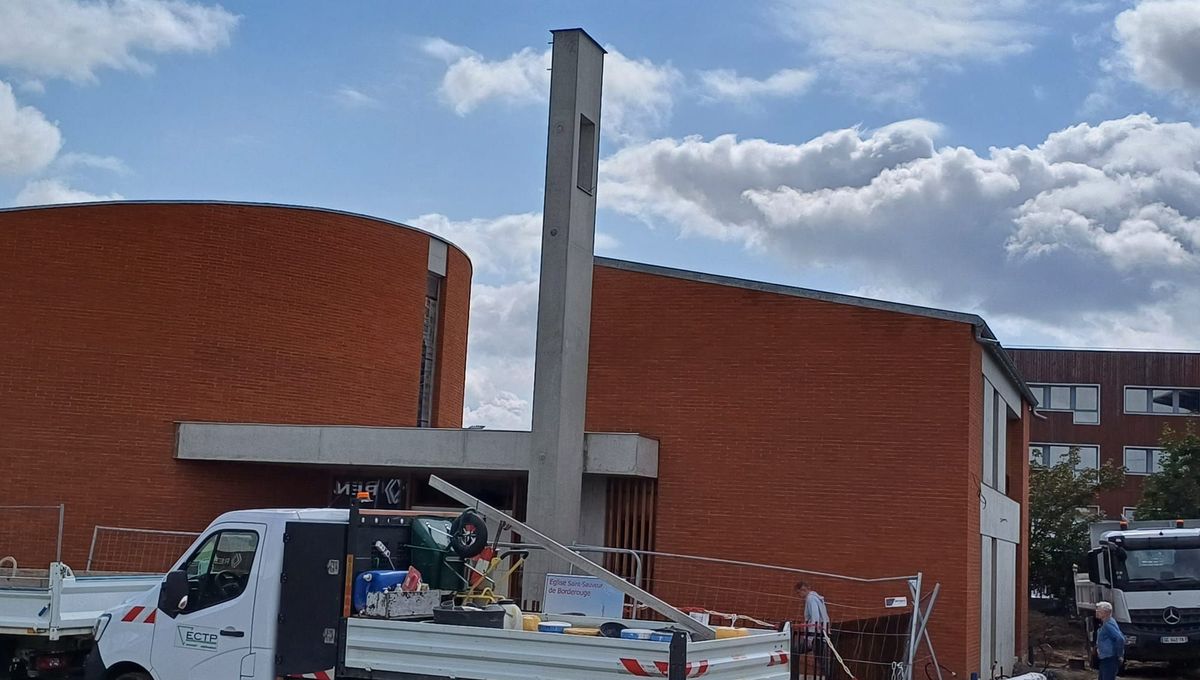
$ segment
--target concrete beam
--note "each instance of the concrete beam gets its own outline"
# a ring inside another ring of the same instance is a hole
[[[182,460],[211,460],[260,463],[381,467],[400,467],[409,469],[502,471],[529,472],[532,463],[530,432],[424,428],[210,423],[184,422],[178,424],[175,457]],[[594,475],[656,477],[658,466],[658,441],[632,433],[588,433],[585,437],[587,463],[584,472]]]
[[[657,478],[659,442],[655,439],[624,433],[585,433],[585,472],[596,474]]]

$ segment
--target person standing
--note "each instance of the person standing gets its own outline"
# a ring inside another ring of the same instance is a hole
[[[1096,617],[1101,621],[1101,625],[1096,634],[1096,647],[1099,664],[1099,680],[1115,680],[1124,654],[1126,641],[1124,636],[1113,617],[1113,608],[1111,603],[1102,600],[1096,604]]]
[[[796,595],[804,601],[804,620],[800,639],[801,653],[812,653],[820,673],[823,677],[828,678],[832,669],[827,637],[830,631],[830,621],[824,598],[814,590],[807,581],[799,581],[795,587]]]

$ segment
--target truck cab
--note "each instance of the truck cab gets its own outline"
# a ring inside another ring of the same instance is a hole
[[[1154,522],[1122,523],[1104,522],[1093,525],[1093,546],[1087,557],[1087,573],[1076,573],[1076,603],[1093,644],[1096,628],[1095,610],[1097,601],[1109,601],[1113,606],[1113,616],[1127,639],[1126,659],[1142,661],[1166,661],[1183,667],[1200,663],[1200,528],[1185,526],[1189,523],[1179,521],[1175,523]]]
[[[340,611],[341,566],[348,513],[346,509],[240,510],[219,516],[175,564],[162,584],[103,614],[96,625],[94,651],[86,667],[89,680],[114,679],[236,678],[266,680],[276,677],[277,665],[293,665],[315,672],[332,669],[336,661],[336,625],[313,629],[310,623],[336,621]],[[289,577],[283,547],[294,540],[306,550],[325,549],[329,575],[325,584],[306,583],[309,579]],[[280,636],[299,644],[277,645]],[[303,658],[277,658],[283,651]],[[311,589],[305,598],[302,589]]]

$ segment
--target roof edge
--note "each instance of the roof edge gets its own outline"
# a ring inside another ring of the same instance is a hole
[[[1010,356],[982,317],[976,314],[895,302],[799,287],[752,280],[612,258],[597,256],[593,259],[595,265],[621,270],[789,296],[942,320],[970,325],[975,329],[975,338],[1000,364],[1030,405],[1037,405],[1036,399]]]
[[[296,204],[249,201],[193,199],[143,199],[139,200],[116,200],[50,204],[24,206],[0,207],[0,214],[14,212],[46,210],[100,206],[159,205],[183,205],[276,208],[316,212],[364,219],[410,230],[440,241],[460,252],[466,258],[473,268],[474,264],[466,251],[455,243],[430,231],[401,222],[352,211]]]

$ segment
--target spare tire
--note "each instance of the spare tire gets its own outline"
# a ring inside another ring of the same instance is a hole
[[[451,525],[450,538],[450,547],[460,558],[469,559],[478,555],[486,548],[488,540],[488,529],[485,521],[480,515],[471,510],[466,510],[455,519]]]

